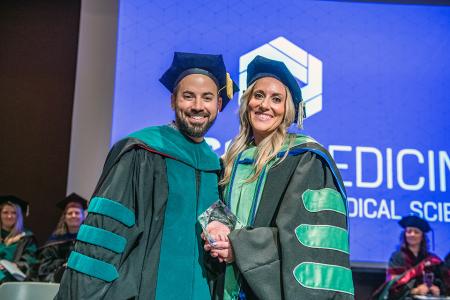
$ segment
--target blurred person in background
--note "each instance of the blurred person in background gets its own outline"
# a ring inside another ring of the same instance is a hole
[[[441,296],[446,294],[445,274],[443,274],[443,262],[439,257],[429,251],[428,240],[426,235],[431,229],[427,221],[415,215],[409,215],[404,217],[399,221],[399,225],[404,229],[401,234],[399,250],[393,252],[389,260],[386,282],[380,290],[381,293],[376,292],[376,299],[407,299],[416,295],[425,296],[425,295],[436,296]]]
[[[40,264],[38,270],[38,277],[40,281],[55,282],[59,283],[64,271],[66,268],[67,260],[72,250],[81,225],[85,218],[85,211],[87,207],[87,200],[83,198],[75,193],[72,193],[56,205],[63,211],[56,228],[43,247],[39,250],[39,260]]]
[[[24,228],[23,221],[23,215],[28,215],[29,206],[27,202],[15,196],[9,195],[5,196],[0,196],[0,225],[1,229],[0,238],[0,283],[4,282],[30,279],[32,275],[32,271],[37,262],[36,256],[37,246],[35,238],[32,232]],[[15,272],[17,267],[20,272]],[[19,274],[21,272],[24,274]]]

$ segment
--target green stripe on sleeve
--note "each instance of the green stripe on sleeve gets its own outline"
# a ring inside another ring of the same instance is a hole
[[[88,210],[89,213],[95,213],[110,217],[120,222],[129,227],[133,226],[135,223],[135,216],[133,212],[128,208],[120,203],[106,198],[98,197],[94,197],[90,202]]]
[[[325,188],[318,190],[313,190],[307,189],[302,195],[303,204],[308,211],[313,212],[318,212],[326,210],[330,210],[346,215],[346,210],[345,201],[339,192],[333,189],[329,188]]]
[[[348,233],[347,230],[338,227],[327,225],[314,225],[302,224],[295,229],[295,233],[300,243],[308,247],[317,248],[321,248],[335,250],[340,251],[345,253],[349,253]]]
[[[67,264],[68,267],[74,270],[87,275],[103,280],[107,282],[111,282],[119,277],[119,275],[115,267],[112,265],[103,261],[84,255],[75,251],[72,251],[69,257]]]
[[[293,274],[297,281],[303,286],[307,288],[335,291],[354,295],[354,290],[351,269],[339,266],[309,262],[305,262],[300,264],[294,269]]]
[[[121,236],[106,230],[91,226],[87,225],[82,225],[79,230],[77,236],[77,240],[87,243],[103,247],[117,253],[122,253],[125,248],[127,240]]]

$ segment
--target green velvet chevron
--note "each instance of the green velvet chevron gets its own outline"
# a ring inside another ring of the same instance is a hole
[[[333,189],[329,188],[325,188],[318,190],[313,190],[307,189],[302,195],[302,200],[305,207],[308,211],[313,212],[318,212],[328,210],[334,211],[342,214],[346,216],[346,210],[345,201],[339,192]]]
[[[324,264],[309,262],[305,262],[300,264],[294,269],[293,274],[297,281],[303,286],[307,288],[342,292],[354,295],[354,291],[352,279],[352,274],[350,269],[341,266]]]
[[[121,236],[106,230],[84,224],[81,226],[77,235],[77,240],[81,241],[108,249],[117,253],[122,253],[125,248],[127,240]]]
[[[295,233],[300,243],[308,247],[328,249],[340,251],[345,253],[349,253],[348,234],[347,230],[338,227],[327,225],[314,225],[302,224],[295,229]]]
[[[89,213],[95,213],[103,215],[111,218],[116,220],[129,227],[133,226],[135,223],[135,215],[130,209],[118,202],[106,198],[100,197],[94,197],[90,202],[88,210]]]
[[[119,275],[115,267],[112,265],[103,261],[90,257],[75,251],[72,251],[69,257],[67,264],[68,267],[81,273],[103,280],[107,282],[111,282],[119,277]]]

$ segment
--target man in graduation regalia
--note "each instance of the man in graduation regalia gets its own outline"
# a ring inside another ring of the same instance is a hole
[[[86,233],[78,236],[74,251],[70,255],[65,273],[56,299],[210,299],[209,275],[214,263],[209,264],[207,255],[203,255],[197,216],[218,199],[217,180],[220,167],[219,160],[206,143],[203,137],[214,121],[219,111],[224,108],[237,88],[228,75],[221,55],[205,55],[186,53],[175,53],[171,67],[165,73],[159,81],[172,93],[171,105],[175,113],[175,120],[171,125],[150,127],[134,133],[114,146],[108,156],[100,179],[88,208],[88,215],[80,230]]]

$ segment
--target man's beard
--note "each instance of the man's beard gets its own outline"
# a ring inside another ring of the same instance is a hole
[[[175,110],[175,122],[178,128],[184,135],[195,138],[200,138],[204,136],[214,123],[216,118],[209,120],[203,124],[199,125],[189,123],[186,118],[192,116],[204,116],[209,117],[211,114],[202,112],[198,113],[189,112],[183,114],[177,107]]]

